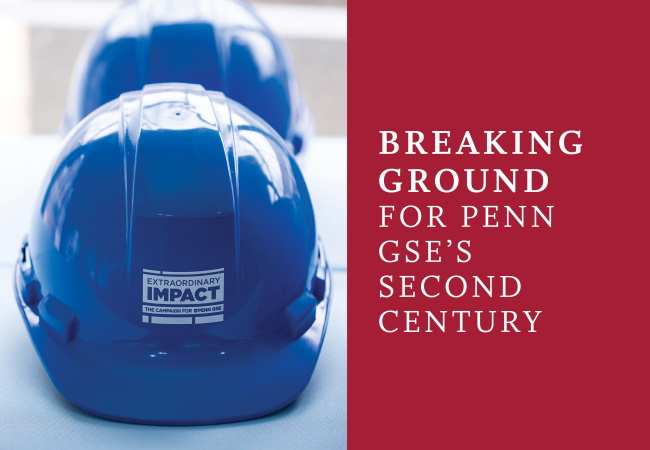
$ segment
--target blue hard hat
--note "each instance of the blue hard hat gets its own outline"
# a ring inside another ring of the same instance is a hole
[[[62,128],[64,135],[83,118],[100,106],[118,97],[125,92],[137,90],[150,83],[177,82],[201,84],[205,89],[223,92],[230,98],[243,104],[270,124],[298,153],[313,130],[313,121],[305,103],[301,98],[292,61],[283,43],[265,24],[250,5],[240,0],[169,0],[163,1],[140,0],[129,2],[119,9],[104,27],[89,40],[78,59],[70,90],[70,100]]]
[[[325,333],[331,292],[329,267],[316,230],[312,205],[304,179],[285,142],[268,124],[237,102],[193,84],[154,84],[111,101],[84,119],[63,142],[62,151],[45,182],[32,222],[15,268],[15,294],[34,345],[54,384],[69,401],[98,416],[135,423],[184,425],[221,423],[257,417],[276,411],[293,401],[305,389],[315,367]]]

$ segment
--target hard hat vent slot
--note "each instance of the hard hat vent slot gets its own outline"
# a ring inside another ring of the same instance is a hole
[[[329,269],[326,260],[323,246],[321,241],[319,239],[318,246],[318,265],[313,279],[311,285],[311,292],[317,300],[319,302],[325,299],[330,288]]]
[[[20,251],[20,257],[19,255],[21,266],[21,270],[25,276],[31,277],[33,274],[33,270],[31,262],[31,257],[29,251],[28,243],[24,243]]]
[[[310,293],[307,292],[302,295],[285,309],[285,321],[290,338],[296,340],[305,333],[312,325],[315,321],[316,317],[316,310],[317,302],[315,297]]]
[[[41,287],[39,281],[33,280],[26,284],[23,293],[23,299],[26,304],[32,308],[36,307],[40,301],[43,297],[41,291]]]
[[[52,295],[47,295],[39,305],[38,310],[41,321],[41,324],[48,334],[60,343],[65,344],[74,339],[78,326],[77,316],[74,310],[70,308]]]
[[[43,297],[41,291],[41,284],[36,280],[32,265],[28,244],[26,242],[21,248],[19,258],[19,272],[16,274],[17,278],[17,288],[22,301],[35,313],[37,313],[37,306]]]

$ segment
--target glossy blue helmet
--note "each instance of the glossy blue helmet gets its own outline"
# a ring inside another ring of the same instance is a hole
[[[78,59],[70,90],[70,101],[62,129],[65,134],[84,117],[102,105],[118,97],[125,92],[137,90],[150,83],[177,82],[201,84],[205,89],[219,91],[247,107],[268,122],[298,153],[313,130],[312,120],[305,103],[301,98],[292,61],[283,43],[265,24],[247,2],[239,0],[169,0],[165,1],[139,0],[130,2],[121,7],[103,28],[91,38]]]
[[[116,420],[150,424],[210,424],[248,419],[273,412],[292,402],[305,388],[313,372],[324,337],[331,291],[329,268],[316,233],[312,206],[304,179],[285,142],[269,125],[238,103],[194,84],[157,84],[126,94],[103,106],[82,121],[64,141],[62,151],[47,178],[15,270],[15,293],[33,342],[54,384],[68,400],[91,413]]]

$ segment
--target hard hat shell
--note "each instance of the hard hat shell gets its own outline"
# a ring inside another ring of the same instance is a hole
[[[240,104],[194,84],[156,84],[124,95],[93,112],[69,134],[40,194],[30,229],[15,267],[15,294],[35,347],[54,384],[68,400],[91,413],[117,420],[149,424],[209,424],[242,420],[272,413],[293,401],[305,388],[315,367],[325,333],[331,290],[329,268],[316,232],[312,205],[303,177],[286,144],[271,127]]]
[[[265,24],[250,5],[240,0],[140,0],[129,2],[119,9],[103,28],[90,38],[78,59],[70,88],[70,101],[61,131],[65,134],[86,115],[125,92],[137,90],[150,83],[177,82],[201,84],[205,89],[223,92],[230,98],[240,102],[268,122],[298,153],[313,130],[313,121],[305,103],[301,98],[291,58],[283,43]]]

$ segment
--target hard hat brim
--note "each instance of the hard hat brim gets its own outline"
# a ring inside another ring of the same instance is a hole
[[[257,418],[277,411],[292,403],[307,386],[315,368],[326,328],[331,294],[331,287],[327,286],[325,297],[317,306],[315,323],[297,340],[277,337],[239,343],[234,350],[220,352],[214,349],[186,349],[177,353],[159,352],[155,349],[127,351],[120,343],[98,344],[74,340],[68,343],[57,341],[40,323],[39,317],[34,314],[21,295],[19,269],[16,265],[15,292],[17,301],[35,348],[53,383],[65,398],[82,409],[101,417],[126,422],[155,425],[201,425],[225,423]],[[70,346],[87,347],[80,351],[70,351]]]

